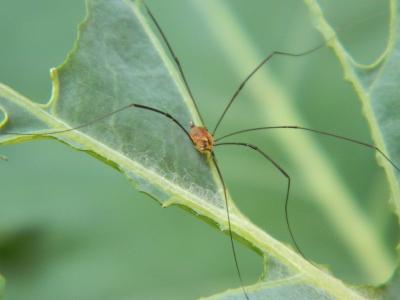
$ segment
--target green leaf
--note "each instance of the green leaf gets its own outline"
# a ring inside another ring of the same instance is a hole
[[[3,126],[4,132],[36,133],[43,129],[61,130],[85,123],[93,118],[132,102],[146,104],[171,113],[185,125],[197,118],[189,112],[194,108],[183,97],[181,87],[175,83],[173,71],[154,37],[148,33],[149,29],[137,7],[116,0],[111,4],[100,1],[91,1],[89,5],[90,13],[82,27],[79,45],[79,50],[71,53],[67,64],[56,70],[52,70],[53,86],[53,96],[49,104],[44,106],[34,104],[3,87],[2,92],[2,106],[9,119]],[[201,199],[221,205],[221,199],[204,157],[192,151],[191,143],[178,127],[165,118],[150,112],[141,110],[121,113],[96,124],[68,134],[58,134],[57,138],[82,150],[91,151],[127,174],[130,178],[139,183],[139,188],[155,197],[161,202],[165,202],[171,197],[167,190],[174,190],[174,194],[181,194],[182,188]],[[3,143],[16,142],[26,139],[38,137],[1,136]],[[187,174],[191,179],[191,186],[184,186],[188,182],[180,175]],[[104,17],[109,13],[117,15],[117,19]],[[184,152],[186,160],[178,159]],[[99,32],[103,27],[109,30]],[[152,182],[151,186],[144,182]]]
[[[337,39],[329,43],[343,66],[346,79],[351,83],[358,94],[366,117],[369,122],[372,134],[375,144],[386,153],[397,165],[400,160],[400,143],[398,142],[400,137],[400,108],[399,104],[400,92],[398,85],[400,81],[400,38],[400,22],[399,18],[400,2],[395,0],[390,0],[390,34],[387,47],[379,59],[374,63],[370,65],[362,65],[357,63],[344,48]],[[400,177],[398,172],[378,155],[378,159],[385,170],[391,187],[392,197],[390,201],[400,222]],[[333,35],[334,31],[325,20],[321,10],[316,1],[312,0],[306,0],[314,17],[315,24],[322,34],[327,38]],[[383,289],[382,297],[385,299],[397,299],[399,294],[400,280],[398,267],[391,279]],[[400,251],[397,256],[400,257]]]
[[[3,85],[0,88],[0,109],[2,113],[0,143],[7,144],[51,136],[47,132],[71,128],[89,122],[97,117],[133,102],[144,104],[169,112],[185,126],[192,120],[199,124],[199,119],[177,73],[148,24],[139,4],[121,0],[88,0],[88,16],[80,27],[78,42],[63,66],[52,71],[53,97],[47,105],[37,105]],[[150,195],[165,206],[173,204],[183,206],[225,230],[227,226],[222,189],[213,165],[207,157],[201,155],[195,150],[185,134],[173,123],[165,117],[143,110],[131,109],[77,130],[52,135],[52,137],[79,150],[87,152],[123,172],[136,186],[141,191]],[[337,279],[306,261],[297,254],[256,227],[236,210],[232,203],[230,207],[232,212],[232,228],[236,235],[261,252],[270,254],[268,261],[268,271],[264,279],[253,286],[246,288],[250,294],[262,297],[308,299],[364,299],[365,295],[347,286]],[[214,296],[223,299],[243,299],[241,288],[223,295]],[[8,132],[33,133],[25,136],[6,135]]]
[[[400,110],[399,106],[400,92],[397,85],[400,81],[400,62],[399,58],[400,52],[400,23],[398,17],[400,6],[399,1],[391,0],[390,3],[390,36],[386,50],[376,62],[370,65],[363,65],[356,63],[337,39],[333,40],[328,44],[334,51],[342,65],[346,79],[351,82],[361,101],[363,111],[370,125],[373,138],[377,146],[390,156],[389,157],[398,164],[400,160],[400,143],[398,142],[400,138]],[[390,183],[393,196],[391,200],[398,216],[400,219],[400,197],[399,174],[391,165],[384,161],[378,156],[380,161],[385,170]],[[334,31],[325,19],[316,0],[305,0],[309,6],[314,18],[315,25],[327,40],[334,35]]]
[[[69,56],[67,63],[51,72],[53,83],[53,96],[47,105],[38,105],[21,96],[4,86],[0,87],[1,106],[5,116],[2,123],[3,134],[0,140],[4,144],[44,137],[37,133],[62,130],[83,124],[99,116],[133,102],[145,104],[170,113],[188,127],[190,120],[200,123],[191,103],[177,78],[177,74],[151,31],[137,4],[132,4],[122,1],[88,1],[89,13],[85,22],[81,25],[79,43]],[[148,111],[135,109],[117,114],[100,122],[76,131],[53,135],[56,138],[80,150],[86,151],[119,169],[136,184],[138,189],[154,197],[164,205],[191,202],[195,206],[221,208],[224,202],[206,158],[193,150],[192,144],[183,131],[165,117]],[[6,132],[32,133],[32,136],[5,135]]]

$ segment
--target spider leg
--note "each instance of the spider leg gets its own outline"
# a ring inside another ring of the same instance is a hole
[[[400,172],[400,167],[394,163],[394,161],[390,159],[388,155],[375,145],[362,141],[349,137],[336,134],[331,132],[314,129],[295,125],[283,125],[279,126],[269,126],[253,128],[236,131],[216,139],[215,138],[215,143],[225,138],[247,132],[258,131],[262,130],[283,129],[290,129],[306,131],[310,133],[313,133],[345,141],[375,150],[377,152],[388,162],[398,171]]]
[[[186,89],[188,93],[194,104],[195,108],[202,123],[204,124],[203,120],[200,113],[198,106],[191,90],[183,70],[183,68],[181,64],[179,59],[175,53],[165,34],[162,29],[154,15],[150,9],[144,1],[143,2],[149,16],[159,32],[165,44],[166,45],[171,56],[175,62]]]
[[[217,160],[214,152],[211,152],[211,156],[216,168],[223,187],[226,211],[228,224],[228,231],[230,239],[231,248],[232,248],[233,257],[235,265],[243,293],[244,293],[246,300],[249,300],[249,297],[244,287],[243,281],[239,266],[235,247],[231,226],[229,208],[228,204],[227,193],[225,182],[223,178],[222,173],[217,162]]]
[[[152,107],[146,105],[131,103],[127,105],[115,110],[111,112],[106,113],[95,118],[83,124],[70,128],[60,130],[56,130],[38,134],[32,133],[3,132],[0,134],[7,135],[33,136],[44,136],[64,133],[72,131],[81,129],[89,126],[97,122],[108,118],[117,113],[130,109],[137,108],[153,112],[163,116],[169,119],[175,123],[186,135],[193,144],[193,142],[189,133],[181,123],[174,117],[168,113]]]
[[[305,258],[305,257],[294,237],[293,231],[289,219],[289,199],[291,184],[291,178],[289,174],[274,160],[270,156],[260,149],[255,145],[247,143],[235,142],[227,142],[225,143],[218,143],[214,145],[215,147],[228,145],[241,146],[249,148],[257,152],[270,162],[287,180],[287,186],[285,198],[285,218],[287,227],[293,244],[302,257]]]
[[[275,56],[279,56],[298,57],[305,56],[314,52],[325,46],[329,40],[313,48],[303,52],[299,53],[294,53],[279,51],[273,51],[262,60],[247,76],[240,84],[228,102],[219,118],[213,131],[211,135],[215,135],[216,132],[225,115],[241,91],[247,83],[257,72],[261,68],[269,61]]]

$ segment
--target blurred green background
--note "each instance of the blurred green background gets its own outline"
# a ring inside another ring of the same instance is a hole
[[[178,208],[161,209],[157,202],[136,191],[122,175],[91,157],[54,141],[41,141],[18,145],[0,147],[0,153],[8,157],[9,162],[0,162],[0,272],[7,278],[6,299],[192,299],[212,294],[238,285],[229,242],[226,236]],[[77,23],[85,16],[83,0],[63,1],[40,0],[34,1],[0,0],[0,80],[29,98],[44,103],[50,98],[51,86],[48,70],[62,63],[75,39]],[[232,69],[227,53],[220,47],[223,41],[214,39],[213,29],[225,25],[212,23],[193,5],[198,1],[209,3],[216,0],[147,0],[148,4],[156,15],[182,63],[208,127],[213,127],[221,110],[240,82],[254,66],[253,61],[240,75]],[[332,53],[325,48],[309,56],[297,59],[279,57],[267,66],[295,99],[294,105],[306,120],[306,125],[370,141],[368,126],[362,115],[358,100],[350,85],[342,80],[341,69]],[[374,278],[366,274],[354,254],[340,238],[299,182],[301,172],[270,137],[283,132],[246,136],[239,140],[253,142],[269,152],[292,176],[293,186],[290,218],[294,228],[297,241],[308,258],[322,264],[328,265],[336,276],[351,283],[362,284],[382,282],[390,276],[391,268],[381,268]],[[253,221],[279,240],[290,243],[283,212],[285,183],[281,175],[250,151],[223,147],[217,153],[229,188],[238,205]],[[374,153],[356,146],[317,137],[321,151],[327,154],[357,201],[357,207],[379,233],[385,256],[394,262],[398,230],[388,204],[389,194],[383,171],[377,166]],[[274,50],[301,52],[321,43],[321,38],[314,30],[302,1],[276,0],[221,0],[231,8],[252,45],[263,56]],[[323,1],[329,20],[341,30],[339,36],[357,60],[367,63],[373,61],[384,48],[387,37],[388,3],[380,0],[358,1]],[[246,91],[225,120],[220,133],[250,127],[270,124],[257,113],[257,106]],[[262,272],[261,257],[239,245],[238,257],[246,283],[254,282]],[[305,180],[324,182],[324,173]],[[352,220],[343,220],[351,231]],[[242,55],[231,49],[238,61]],[[302,157],[302,146],[298,145],[298,155]],[[371,257],[379,266],[380,257]],[[283,120],[282,124],[292,124],[290,120]],[[266,106],[272,100],[266,95]]]

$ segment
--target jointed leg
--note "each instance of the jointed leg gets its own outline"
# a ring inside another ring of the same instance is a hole
[[[0,134],[9,135],[35,136],[36,135],[44,136],[49,135],[59,134],[81,129],[91,125],[97,122],[108,118],[117,113],[133,108],[137,108],[153,112],[163,116],[174,122],[186,135],[193,144],[193,142],[189,133],[185,127],[174,117],[170,114],[166,112],[160,110],[146,105],[132,103],[127,105],[113,111],[106,113],[91,120],[83,124],[71,128],[59,130],[55,130],[44,133],[39,134],[31,133],[1,132]]]
[[[292,241],[295,247],[300,254],[304,257],[306,257],[305,256],[301,250],[294,237],[294,236],[289,220],[289,209],[288,211],[289,198],[291,183],[291,179],[288,173],[275,161],[267,154],[260,149],[256,146],[252,144],[246,143],[232,142],[229,142],[225,143],[219,143],[215,144],[215,147],[219,146],[228,145],[233,145],[247,147],[253,150],[258,152],[260,154],[266,159],[273,164],[275,168],[279,170],[279,171],[287,180],[287,187],[285,199],[285,218],[289,233]]]
[[[345,141],[365,147],[372,149],[381,154],[383,158],[387,161],[398,171],[400,171],[400,167],[391,160],[388,155],[384,153],[381,149],[374,145],[369,143],[364,142],[359,140],[344,136],[335,133],[319,130],[310,128],[294,125],[282,125],[280,126],[269,126],[253,128],[236,131],[216,139],[215,138],[215,142],[217,142],[228,137],[229,137],[243,133],[248,132],[264,130],[279,129],[293,129],[307,131],[313,133],[319,134],[325,136],[334,138]]]
[[[233,256],[235,265],[239,279],[241,286],[241,287],[246,298],[246,300],[249,300],[249,296],[248,296],[243,284],[243,282],[240,270],[236,253],[235,246],[233,238],[233,234],[231,228],[230,216],[227,195],[226,186],[220,169],[216,159],[215,154],[216,153],[212,152],[212,158],[216,168],[223,187],[224,197],[227,216],[228,225],[228,229]]]
[[[199,109],[196,102],[185,75],[181,64],[173,49],[166,36],[158,22],[153,14],[147,5],[144,3],[145,6],[148,14],[159,32],[168,49],[171,55],[177,66],[179,72],[186,88],[192,100],[202,123],[204,123],[201,116]]]

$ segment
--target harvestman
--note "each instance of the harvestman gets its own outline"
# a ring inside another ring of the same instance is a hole
[[[273,51],[254,68],[247,77],[243,80],[230,99],[218,120],[212,132],[205,127],[197,126],[191,122],[189,131],[178,120],[167,112],[145,105],[134,103],[125,106],[118,109],[95,118],[90,121],[76,127],[63,130],[49,132],[40,134],[42,136],[63,133],[83,128],[102,120],[122,111],[132,108],[137,108],[153,112],[163,116],[169,119],[177,125],[186,135],[197,151],[204,155],[210,156],[215,166],[223,187],[224,196],[228,226],[228,231],[236,269],[242,290],[246,299],[250,299],[244,287],[236,253],[231,226],[226,186],[214,152],[215,147],[232,145],[246,147],[257,152],[271,163],[287,180],[287,184],[284,207],[286,224],[293,244],[298,252],[305,258],[305,256],[295,239],[289,220],[289,213],[288,208],[291,183],[291,177],[277,162],[266,153],[253,144],[240,142],[219,142],[225,138],[248,132],[264,130],[281,129],[296,129],[318,134],[342,140],[363,146],[376,151],[400,173],[400,168],[382,151],[374,145],[358,140],[333,133],[295,125],[267,126],[245,129],[230,133],[218,138],[215,138],[216,133],[224,117],[236,98],[247,83],[259,69],[275,56],[286,56],[295,57],[304,56],[318,50],[326,45],[326,42],[307,51],[300,53],[293,53],[278,51]],[[202,123],[204,123],[194,97],[185,76],[180,62],[168,40],[155,17],[147,5],[144,4],[149,16],[159,32],[170,54],[175,62],[182,80],[199,116]],[[7,132],[2,134],[15,135],[22,135],[31,136],[37,134]]]

